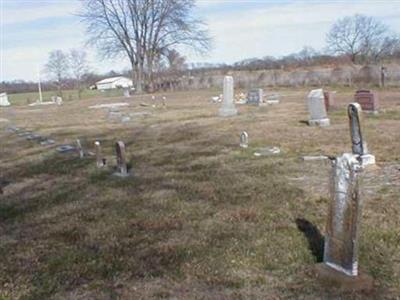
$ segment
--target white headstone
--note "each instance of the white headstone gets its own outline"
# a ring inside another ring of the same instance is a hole
[[[248,133],[245,131],[241,133],[240,138],[240,147],[244,148],[248,148]]]
[[[311,91],[308,96],[308,109],[310,114],[309,125],[312,126],[328,126],[330,125],[330,121],[328,117],[327,116],[324,99],[323,90],[321,89],[317,89]]]
[[[8,97],[6,93],[1,93],[0,96],[0,106],[10,106],[10,102],[8,101]]]
[[[123,91],[124,97],[129,98],[130,97],[130,93],[129,88],[124,88]]]
[[[219,111],[219,115],[223,117],[232,116],[237,115],[237,109],[235,108],[234,101],[234,86],[233,77],[231,76],[225,76],[224,80],[223,91],[223,99],[222,106]]]

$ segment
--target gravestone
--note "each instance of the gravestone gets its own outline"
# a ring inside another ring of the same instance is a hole
[[[279,104],[280,102],[280,98],[279,94],[269,94],[271,95],[267,95],[266,98],[267,99],[266,102],[268,104]]]
[[[125,98],[129,98],[130,97],[130,93],[129,88],[124,88],[123,90],[123,94]]]
[[[231,76],[225,76],[224,80],[223,89],[223,99],[222,106],[219,111],[219,115],[223,117],[225,117],[237,115],[237,109],[235,108],[234,101],[234,86],[233,77]]]
[[[249,91],[247,96],[247,100],[246,104],[255,105],[261,105],[259,104],[263,102],[263,90],[261,89],[254,89]]]
[[[77,147],[78,148],[76,148],[80,158],[82,158],[80,159],[84,158],[84,153],[81,143],[79,139],[76,140]]]
[[[60,145],[56,150],[60,153],[66,153],[76,151],[76,148],[74,146],[70,145],[66,144],[68,145]]]
[[[240,147],[244,148],[248,148],[248,135],[246,131],[245,131],[241,133],[240,138]]]
[[[51,145],[55,144],[55,141],[52,139],[45,139],[41,141],[40,140],[40,145],[45,146]]]
[[[356,102],[360,104],[363,111],[375,114],[378,114],[379,110],[379,101],[378,94],[369,90],[359,90],[355,93],[354,97],[355,101]]]
[[[327,113],[325,107],[325,103],[322,89],[317,89],[311,91],[308,96],[308,109],[310,114],[309,125],[312,126],[319,126],[323,127],[328,126],[330,125],[330,121],[328,117],[327,118]]]
[[[9,106],[10,106],[10,101],[9,103],[8,97],[6,93],[0,93],[0,106],[4,107]]]
[[[351,103],[348,108],[349,113],[352,148],[353,154],[346,153],[332,160],[332,171],[330,181],[330,201],[326,228],[323,263],[317,266],[317,272],[324,283],[335,286],[339,286],[341,290],[349,291],[362,290],[371,290],[373,287],[373,280],[365,274],[361,274],[358,267],[358,251],[359,235],[362,212],[362,196],[360,184],[360,178],[363,168],[362,162],[359,157],[365,151],[361,128],[361,107],[356,103]]]
[[[106,166],[106,159],[102,157],[101,145],[99,141],[95,141],[96,157],[96,164],[98,168],[102,168],[102,167]]]
[[[350,276],[358,276],[358,259],[357,255],[358,245],[358,237],[361,213],[361,201],[359,187],[359,174],[361,171],[361,166],[356,155],[346,153],[334,160],[332,164],[331,187],[331,202],[329,206],[325,240],[324,257],[324,263],[333,268]]]
[[[122,141],[118,141],[115,145],[116,146],[117,166],[117,172],[113,175],[121,177],[125,177],[129,176],[128,169],[127,170],[126,153],[125,145]]]
[[[362,131],[362,110],[361,106],[357,103],[351,103],[348,107],[348,114],[350,125],[350,133],[352,144],[352,154],[360,156],[361,160],[363,166],[371,165],[375,165],[375,156],[368,153],[367,144],[364,137]]]
[[[326,111],[328,111],[332,109],[334,107],[335,103],[335,96],[336,92],[325,91],[324,94],[324,99]]]

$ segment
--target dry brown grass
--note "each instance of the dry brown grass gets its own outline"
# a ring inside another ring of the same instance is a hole
[[[148,116],[133,116],[131,122],[123,124],[108,121],[106,110],[87,109],[92,104],[124,101],[124,99],[95,99],[67,102],[61,107],[17,107],[1,110],[0,117],[8,119],[15,125],[55,138],[59,143],[72,143],[80,137],[84,146],[91,149],[95,138],[102,141],[104,153],[111,166],[115,163],[113,144],[118,140],[125,141],[134,177],[123,179],[111,177],[112,169],[98,170],[92,157],[78,160],[77,155],[57,155],[52,147],[43,147],[4,131],[0,132],[0,179],[9,181],[0,200],[0,299],[218,299],[347,298],[351,299],[380,298],[394,299],[400,295],[400,170],[400,90],[380,91],[383,112],[378,116],[365,116],[365,126],[370,151],[377,156],[378,168],[366,172],[364,182],[364,204],[360,257],[360,266],[376,279],[376,289],[370,294],[345,294],[320,287],[313,274],[313,267],[316,261],[303,234],[296,226],[296,219],[307,219],[323,233],[328,203],[328,164],[320,162],[302,162],[299,156],[324,154],[337,155],[350,150],[346,106],[351,101],[353,91],[349,89],[338,90],[336,110],[330,113],[332,126],[328,128],[312,128],[300,122],[307,119],[304,89],[279,89],[283,99],[280,105],[259,108],[239,106],[239,116],[225,119],[217,117],[218,106],[208,102],[213,91],[168,93],[168,109],[139,106],[141,102],[151,103],[150,96],[132,97],[130,107],[121,109],[123,113],[151,112]],[[278,156],[257,158],[253,156],[254,149],[266,146],[279,146],[283,153]],[[239,149],[239,135],[244,129],[250,134],[250,149]]]

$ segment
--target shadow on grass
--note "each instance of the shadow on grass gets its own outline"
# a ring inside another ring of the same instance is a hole
[[[316,226],[307,220],[301,218],[297,218],[296,221],[297,228],[304,234],[307,239],[309,245],[309,249],[310,249],[317,262],[322,262],[323,260],[324,246],[324,237],[320,232]]]

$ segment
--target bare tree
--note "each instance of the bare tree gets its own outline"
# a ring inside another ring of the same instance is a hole
[[[59,50],[55,50],[50,52],[47,64],[45,66],[45,70],[48,75],[55,83],[57,87],[58,96],[62,96],[62,88],[64,81],[67,77],[69,70],[69,63],[67,55],[63,51]]]
[[[356,15],[340,19],[334,23],[327,35],[326,39],[328,46],[328,48],[332,53],[348,55],[355,64],[360,57],[377,60],[391,47],[394,38],[390,37],[388,28],[386,25],[372,17],[361,15]]]
[[[71,72],[75,80],[76,88],[78,91],[78,98],[81,99],[82,87],[82,81],[84,74],[88,73],[89,72],[89,68],[87,58],[87,54],[86,52],[82,50],[73,49],[70,51],[69,58],[69,62],[71,70]]]
[[[81,0],[83,7],[81,16],[87,27],[87,31],[90,37],[89,43],[96,46],[104,57],[115,57],[122,54],[126,56],[129,60],[133,71],[137,92],[141,92],[146,78],[152,83],[153,77],[153,64],[168,50],[180,45],[186,46],[197,51],[208,51],[210,39],[202,21],[193,17],[194,0]]]

